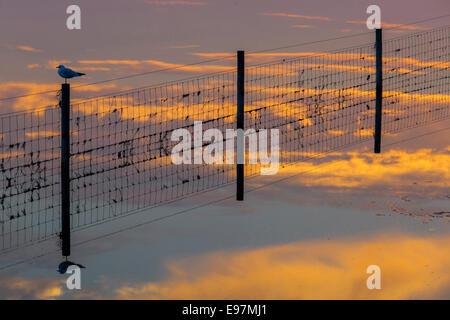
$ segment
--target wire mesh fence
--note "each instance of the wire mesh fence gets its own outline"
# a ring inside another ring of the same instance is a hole
[[[73,228],[100,221],[138,209],[181,197],[232,181],[233,166],[212,166],[200,163],[173,165],[170,153],[178,141],[172,141],[171,134],[175,129],[186,129],[194,137],[194,122],[201,120],[204,131],[210,128],[230,129],[234,127],[235,108],[236,72],[229,72],[191,80],[168,84],[163,86],[141,89],[102,99],[96,99],[71,106],[73,135],[71,146],[72,154],[71,163],[72,173],[71,180],[73,211],[71,216]]]
[[[145,208],[231,183],[235,181],[235,165],[228,163],[227,153],[220,153],[213,164],[203,161],[201,153],[207,149],[217,151],[236,138],[224,133],[236,128],[237,71],[231,71],[161,85],[138,89],[71,104],[70,182],[71,186],[71,229],[76,229],[99,223]],[[251,66],[245,68],[245,129],[261,134],[264,130],[279,129],[280,162],[284,165],[313,158],[335,149],[372,138],[374,131],[375,103],[375,48],[373,44],[335,52],[311,54],[307,56]],[[60,231],[60,109],[56,107],[36,112],[14,114],[0,117],[0,197],[1,251],[57,235]],[[383,42],[384,66],[383,134],[450,117],[449,28],[445,27]],[[171,136],[178,129],[187,129],[190,144],[191,163],[174,164],[170,155],[179,141]],[[253,155],[247,143],[245,174],[251,176],[261,173],[261,163],[247,164]],[[223,135],[206,136],[208,129],[215,129]],[[234,143],[231,149],[234,157],[237,149]]]
[[[0,249],[7,249],[16,247],[28,242],[38,241],[58,233],[60,228],[60,196],[59,192],[60,178],[60,139],[59,135],[60,125],[60,119],[59,108],[53,107],[34,112],[26,112],[0,117],[1,132],[0,139],[0,226],[1,233]]]
[[[449,94],[450,88],[450,38],[449,27],[444,27],[425,32],[386,41],[383,45],[383,66],[387,73],[384,78],[383,107],[383,132],[388,133],[394,133],[403,129],[445,118],[450,115],[450,98]]]
[[[246,114],[246,128],[267,129],[280,129],[280,155],[283,164],[305,160],[342,146],[366,139],[372,136],[374,123],[373,119],[375,95],[375,70],[374,47],[370,45],[332,53],[317,54],[305,57],[251,67],[247,69]],[[246,165],[248,175],[258,174],[260,170],[258,165]]]

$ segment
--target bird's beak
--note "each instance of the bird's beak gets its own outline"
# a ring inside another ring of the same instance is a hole
[[[57,70],[59,67],[56,67]]]

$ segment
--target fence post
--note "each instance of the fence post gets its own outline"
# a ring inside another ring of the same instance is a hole
[[[245,157],[244,153],[245,147],[245,142],[243,133],[244,127],[244,94],[245,86],[244,88],[245,76],[245,51],[238,51],[237,54],[237,115],[236,119],[237,125],[237,165],[236,169],[237,179],[237,189],[236,200],[240,201],[244,201],[244,167]]]
[[[61,105],[60,103],[61,111],[61,202],[61,224],[62,256],[70,256],[70,161],[70,88],[70,84],[66,83],[62,84]]]
[[[382,121],[382,116],[383,82],[383,78],[382,71],[383,67],[382,60],[382,29],[376,29],[376,98],[375,121],[375,131],[374,136],[375,140],[374,147],[374,153],[381,153],[381,143]]]

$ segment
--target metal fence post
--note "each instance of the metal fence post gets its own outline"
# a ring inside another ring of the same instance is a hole
[[[61,111],[61,202],[61,224],[62,256],[70,256],[70,84],[65,83],[62,84],[61,105],[60,103]]]
[[[237,115],[236,119],[237,125],[237,161],[236,173],[237,175],[237,191],[236,198],[239,202],[244,200],[244,166],[245,156],[244,152],[245,148],[245,142],[243,133],[244,127],[244,94],[245,86],[244,88],[245,74],[245,55],[244,51],[238,51],[237,54]],[[241,128],[241,135],[239,132]]]
[[[382,57],[382,28],[376,30],[376,99],[375,122],[375,126],[374,141],[375,139],[374,148],[374,153],[381,153],[381,143],[382,121],[382,111],[383,81],[382,68],[383,70]]]

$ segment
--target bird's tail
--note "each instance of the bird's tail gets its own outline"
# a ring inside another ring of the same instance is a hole
[[[78,77],[79,76],[87,75],[85,73],[78,73]]]

